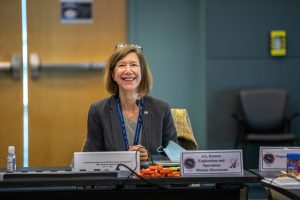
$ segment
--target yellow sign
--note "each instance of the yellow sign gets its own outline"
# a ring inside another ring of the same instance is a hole
[[[285,56],[286,54],[286,32],[282,30],[275,30],[270,32],[271,46],[271,52],[270,52],[272,56]]]

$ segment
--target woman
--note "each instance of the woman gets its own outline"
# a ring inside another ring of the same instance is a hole
[[[137,45],[125,44],[117,44],[114,52],[111,56],[106,66],[104,78],[107,91],[111,94],[111,96],[91,105],[88,117],[88,130],[85,151],[140,151],[140,161],[147,161],[149,154],[156,154],[159,147],[166,147],[170,140],[177,142],[177,135],[170,109],[167,103],[163,101],[147,95],[151,91],[152,81],[151,73],[146,63],[141,47]]]

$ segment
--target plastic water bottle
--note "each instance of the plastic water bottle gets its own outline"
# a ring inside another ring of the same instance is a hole
[[[7,172],[12,172],[16,171],[16,163],[15,148],[14,146],[9,146],[8,149],[7,165]]]

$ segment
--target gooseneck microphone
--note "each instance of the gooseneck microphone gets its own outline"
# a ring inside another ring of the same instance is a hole
[[[144,110],[143,111],[143,112],[141,116],[142,120],[142,130],[143,138],[145,138],[146,148],[147,151],[151,162],[151,165],[155,165],[154,164],[151,151],[149,148],[150,148],[149,143],[148,143],[145,131],[144,123],[144,119],[143,114],[144,114]],[[141,105],[141,100],[139,99],[138,98],[135,102],[138,107],[140,107],[141,110],[142,109],[140,105]]]
[[[136,103],[137,106],[140,106],[141,102],[141,100],[140,99],[136,99],[135,103]]]

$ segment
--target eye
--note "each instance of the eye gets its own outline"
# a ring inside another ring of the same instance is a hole
[[[120,68],[124,68],[126,65],[122,63],[116,65],[118,66],[116,67]]]
[[[136,63],[133,63],[129,66],[135,67],[139,67],[140,66]]]

